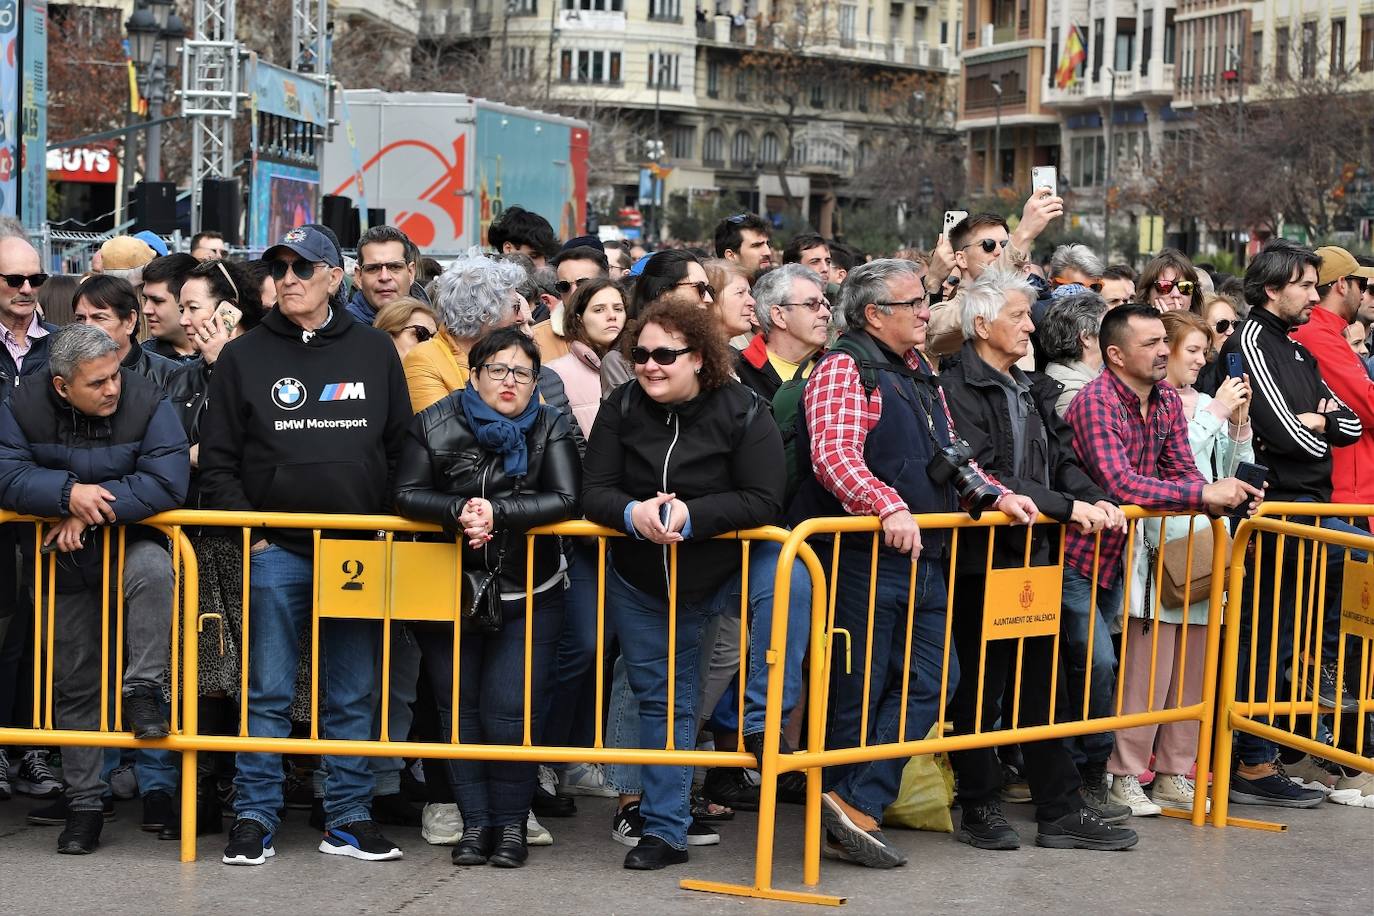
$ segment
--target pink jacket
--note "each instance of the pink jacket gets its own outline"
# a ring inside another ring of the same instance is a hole
[[[601,404],[600,357],[582,342],[572,341],[570,353],[548,363],[548,367],[562,378],[569,403],[584,436],[589,440],[596,416]]]

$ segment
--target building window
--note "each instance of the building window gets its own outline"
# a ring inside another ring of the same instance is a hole
[[[1115,36],[1115,44],[1112,69],[1116,73],[1128,73],[1132,68],[1134,63],[1135,41],[1135,19],[1118,19],[1118,30]]]
[[[1092,76],[1093,82],[1098,82],[1100,78],[1100,71],[1102,67],[1104,47],[1105,24],[1103,19],[1095,19],[1093,27],[1093,40],[1092,49],[1093,71]]]
[[[528,77],[532,75],[532,71],[534,56],[534,49],[522,46],[513,46],[505,49],[504,54],[504,70],[507,76],[516,77]]]
[[[654,51],[649,53],[648,58],[647,84],[649,88],[675,90],[679,88],[679,76],[680,54],[664,54],[660,52]]]
[[[538,16],[538,4],[537,0],[507,0],[507,9],[511,16]]]
[[[1060,29],[1057,27],[1053,27],[1050,33],[1050,55],[1046,66],[1047,74],[1051,84],[1053,84],[1060,57]]]
[[[671,135],[671,143],[670,156],[676,160],[689,160],[693,158],[695,139],[695,128],[690,126],[676,126]]]
[[[608,12],[623,12],[623,6],[624,0],[563,0],[563,10],[578,10]]]
[[[1344,19],[1332,19],[1331,27],[1330,73],[1334,76],[1343,74],[1346,69],[1346,24]]]
[[[1105,162],[1105,144],[1102,136],[1072,138],[1071,143],[1072,171],[1072,183],[1077,187],[1098,186],[1103,183],[1103,173]]]
[[[1154,32],[1153,27],[1153,10],[1148,10],[1144,13],[1140,54],[1140,73],[1148,76],[1150,61],[1153,51]]]
[[[560,81],[570,83],[620,84],[621,79],[621,52],[615,51],[591,50],[581,49],[577,50],[562,50],[560,60]]]
[[[732,144],[731,157],[732,163],[737,166],[749,167],[753,162],[753,139],[745,130],[741,129],[734,136]]]
[[[819,82],[815,82],[811,85],[810,94],[810,104],[812,108],[824,108],[824,86]]]
[[[719,61],[715,59],[708,60],[706,78],[706,91],[709,98],[719,98],[719,89],[721,70],[721,65]]]
[[[1275,52],[1275,59],[1274,66],[1276,79],[1288,79],[1289,73],[1290,38],[1288,27],[1276,29]]]
[[[649,20],[664,20],[681,21],[681,0],[649,0]]]
[[[764,134],[759,147],[759,162],[763,165],[775,165],[779,162],[781,153],[779,137],[771,131]]]
[[[717,128],[712,128],[705,135],[702,157],[704,162],[711,164],[723,164],[724,160],[725,138],[724,132]]]
[[[857,5],[849,3],[842,3],[839,8],[839,16],[838,23],[840,39],[843,45],[852,46],[856,38]]]
[[[750,85],[749,72],[742,68],[735,71],[735,98],[739,101],[748,101]]]
[[[1175,10],[1167,9],[1165,15],[1165,23],[1163,41],[1163,61],[1167,64],[1175,64],[1176,27],[1174,21]]]
[[[1361,20],[1360,59],[1359,67],[1362,72],[1374,71],[1374,15],[1364,15]]]
[[[860,142],[857,149],[857,168],[861,169],[865,168],[873,163],[873,144],[866,140]]]
[[[1313,21],[1303,23],[1302,34],[1301,59],[1301,74],[1304,79],[1314,78],[1316,74],[1316,62],[1318,46],[1317,33],[1317,23]]]
[[[1254,32],[1251,36],[1251,55],[1250,72],[1253,76],[1252,79],[1257,78],[1263,73],[1263,32]]]

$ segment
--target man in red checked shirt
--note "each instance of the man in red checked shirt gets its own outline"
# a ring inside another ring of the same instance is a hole
[[[848,330],[813,371],[805,390],[798,432],[798,452],[810,455],[814,476],[806,474],[789,513],[792,519],[839,515],[877,516],[882,522],[882,542],[873,589],[872,621],[869,615],[872,537],[865,535],[842,539],[836,585],[835,627],[850,633],[850,658],[871,658],[870,667],[833,665],[826,747],[837,749],[921,739],[942,715],[958,681],[957,657],[946,643],[945,532],[922,533],[912,514],[957,511],[961,500],[944,473],[950,446],[968,447],[958,438],[942,394],[920,353],[930,312],[922,265],[890,258],[864,264],[848,274],[838,297]],[[897,797],[905,758],[825,768],[822,816],[830,855],[870,867],[890,869],[907,861],[879,830],[882,813]],[[1038,511],[1030,498],[1012,494],[966,458],[956,462],[966,477],[963,494],[979,494],[981,508],[996,507],[1024,525],[1034,522]],[[913,575],[912,563],[916,563],[914,608],[910,635],[906,625]]]
[[[1157,510],[1226,512],[1249,499],[1255,509],[1262,492],[1231,476],[1209,484],[1198,470],[1189,444],[1187,422],[1179,394],[1164,382],[1170,350],[1158,311],[1151,306],[1128,304],[1107,311],[1098,334],[1105,370],[1079,393],[1064,416],[1073,430],[1073,445],[1084,467],[1114,502]],[[1120,616],[1122,603],[1122,563],[1127,537],[1123,531],[1103,530],[1099,539],[1069,528],[1064,576],[1062,634],[1066,647],[1067,689],[1071,718],[1095,718],[1113,715],[1115,655],[1109,622]],[[1129,818],[1129,809],[1108,801],[1105,768],[1114,744],[1111,731],[1083,736],[1075,741],[1086,801],[1097,810],[1122,809],[1117,821]],[[1089,678],[1089,694],[1085,716],[1083,683]]]

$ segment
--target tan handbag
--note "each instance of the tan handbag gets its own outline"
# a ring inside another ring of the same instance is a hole
[[[1163,575],[1161,585],[1161,605],[1172,610],[1181,610],[1185,605],[1185,587],[1187,591],[1187,603],[1192,604],[1209,599],[1212,590],[1214,539],[1213,527],[1209,524],[1203,528],[1193,530],[1191,537],[1192,543],[1192,563],[1188,564],[1189,534],[1165,542],[1163,552]],[[1224,535],[1225,547],[1229,547],[1229,535]]]

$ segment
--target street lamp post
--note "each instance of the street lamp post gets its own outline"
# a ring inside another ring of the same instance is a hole
[[[990,85],[995,95],[995,127],[993,148],[994,178],[995,186],[1000,187],[1002,183],[1002,174],[1000,164],[1000,147],[1001,109],[1003,90],[999,80],[991,80]]]
[[[132,56],[138,75],[139,92],[149,103],[147,118],[153,122],[148,127],[145,173],[147,180],[156,181],[161,179],[161,138],[160,107],[167,99],[166,90],[168,63],[180,53],[180,45],[185,33],[185,26],[175,12],[173,0],[140,0],[126,25]],[[129,173],[134,143],[130,133],[130,141],[126,148],[126,177]]]
[[[1111,263],[1111,193],[1113,173],[1113,130],[1115,110],[1115,72],[1110,68],[1104,67],[1100,70],[1110,82],[1108,116],[1104,132],[1106,152],[1105,177],[1103,198],[1104,220],[1104,254],[1108,262]]]

